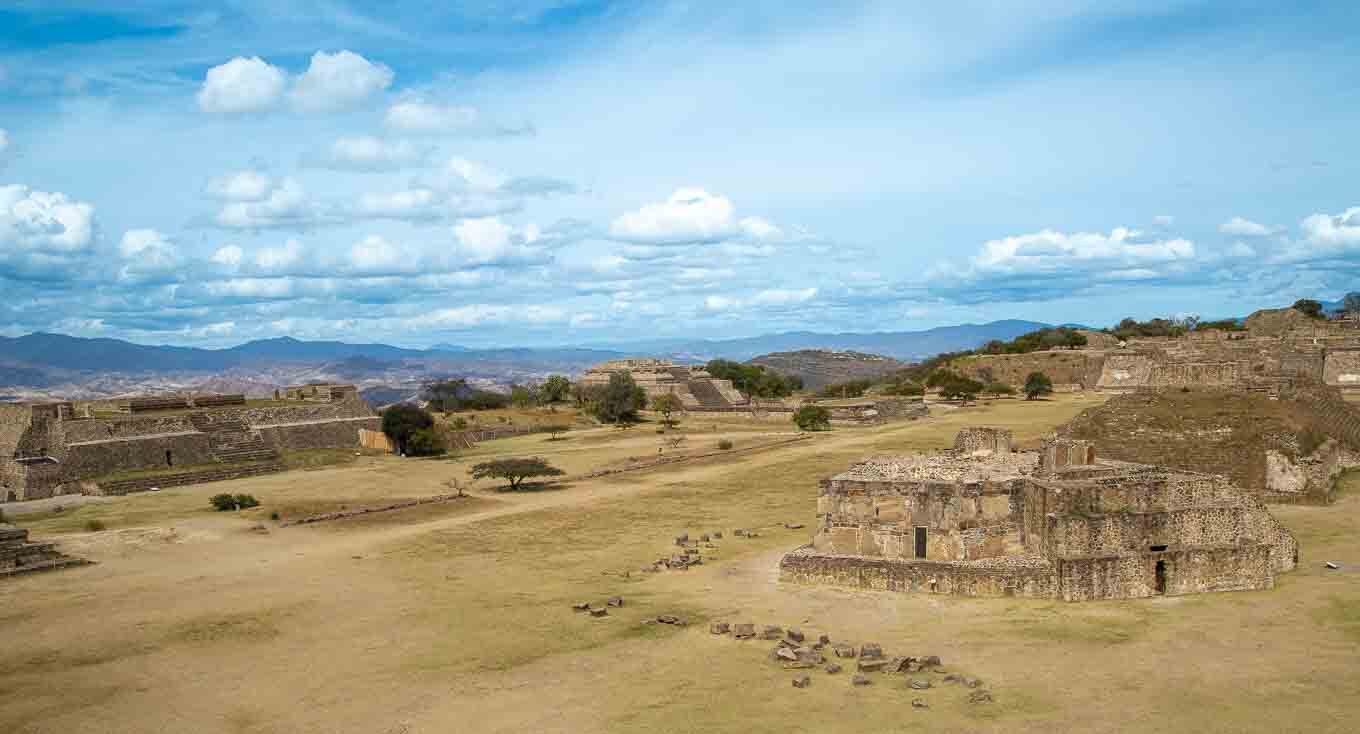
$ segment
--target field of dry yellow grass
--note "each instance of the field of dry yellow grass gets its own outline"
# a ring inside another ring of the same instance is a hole
[[[1005,426],[1029,445],[1098,398],[1065,394],[1046,401],[1004,400],[936,413],[926,420],[868,428],[843,428],[794,444],[778,444],[792,432],[788,422],[687,416],[677,446],[651,427],[578,429],[559,442],[537,434],[486,442],[464,455],[431,460],[361,455],[344,464],[134,496],[18,517],[17,521],[98,565],[0,581],[0,732],[596,732],[1083,731],[1342,732],[1360,730],[1360,576],[1360,480],[1353,475],[1335,506],[1273,508],[1300,539],[1301,564],[1271,591],[1094,603],[969,599],[789,585],[778,581],[778,557],[811,538],[818,480],[869,454],[943,447],[963,425]],[[709,635],[711,620],[792,626],[847,642],[878,641],[888,653],[941,655],[948,669],[983,679],[995,702],[973,706],[958,685],[911,692],[901,675],[880,675],[867,687],[851,687],[848,674],[814,673],[811,688],[794,689],[791,674],[768,660],[771,644]],[[576,477],[602,467],[625,468],[658,457],[710,454],[722,438],[733,442],[732,451],[513,495],[467,477],[471,464],[495,456],[543,456]],[[272,520],[447,492],[452,478],[471,490],[469,499],[314,525],[285,527]],[[642,566],[671,552],[675,534],[725,531],[704,565],[684,572],[641,573]],[[250,492],[263,504],[241,514],[209,511],[207,497],[218,492]],[[615,594],[626,603],[601,620],[571,611],[574,601],[600,602]],[[684,616],[689,627],[643,624],[661,613]],[[733,538],[735,528],[756,528],[756,539]],[[1326,559],[1343,563],[1341,572],[1323,569]],[[85,531],[91,519],[108,529]]]

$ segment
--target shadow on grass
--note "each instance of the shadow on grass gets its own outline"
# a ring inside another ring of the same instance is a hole
[[[502,493],[526,493],[567,490],[575,486],[569,482],[550,482],[523,482],[517,487],[513,488],[506,484],[500,484],[493,488],[495,492]]]

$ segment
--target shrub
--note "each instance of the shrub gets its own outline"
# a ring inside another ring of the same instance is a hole
[[[550,440],[555,441],[562,439],[562,434],[569,432],[572,427],[568,424],[550,424],[543,427],[543,429],[550,434]]]
[[[408,442],[417,431],[432,428],[434,421],[432,415],[427,411],[416,406],[404,403],[399,403],[386,408],[382,414],[381,429],[397,448],[398,453],[405,454],[408,449]]]
[[[819,397],[834,398],[855,398],[862,397],[869,388],[873,385],[873,381],[868,379],[857,379],[841,383],[826,385],[817,393]]]
[[[466,430],[469,424],[466,418],[460,416],[453,419],[451,423],[452,427],[456,430]]]
[[[444,439],[434,428],[430,427],[417,430],[408,438],[406,447],[408,455],[415,456],[435,456],[444,454],[447,450]]]
[[[826,408],[815,405],[803,405],[793,414],[792,421],[803,431],[821,431],[830,429],[830,413]]]
[[[91,532],[99,532],[106,529],[106,524],[97,519],[89,519],[84,525],[86,531]]]
[[[236,509],[235,497],[230,494],[216,494],[211,497],[209,501],[213,508],[217,511],[231,511]]]
[[[904,379],[899,381],[889,383],[887,387],[883,390],[883,394],[891,396],[919,396],[924,394],[924,388],[919,384],[910,380]]]
[[[258,506],[260,503],[253,495],[245,494],[240,494],[234,495],[223,493],[212,496],[209,501],[213,508],[218,511],[232,511],[242,509],[246,509]]]
[[[1016,391],[1013,387],[1005,383],[993,381],[987,384],[983,387],[983,392],[997,396],[1008,395],[1014,395]]]
[[[271,521],[279,521],[281,518],[280,513],[276,511],[272,511],[269,516]]]
[[[717,443],[717,448],[724,451],[732,449],[734,445],[732,441],[727,439],[720,439]]]
[[[1027,400],[1032,400],[1041,395],[1052,393],[1052,383],[1050,378],[1045,374],[1037,371],[1030,373],[1027,377],[1024,389]]]

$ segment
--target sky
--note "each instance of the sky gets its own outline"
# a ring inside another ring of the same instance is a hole
[[[1360,289],[1360,135],[1360,3],[1066,0],[1050,2],[629,2],[554,0],[359,3],[330,0],[20,2],[0,4],[0,335],[46,332],[214,347],[278,336],[430,346],[594,345],[658,338],[728,338],[783,331],[894,331],[1011,318],[1103,326],[1128,316],[1227,316]]]

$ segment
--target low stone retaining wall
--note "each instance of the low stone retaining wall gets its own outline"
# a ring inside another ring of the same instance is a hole
[[[782,446],[811,439],[809,435],[801,435],[777,442],[739,449],[720,450],[685,456],[675,456],[656,459],[630,466],[598,470],[574,477],[569,477],[559,481],[565,482],[583,479],[592,479],[616,474],[653,468],[665,465],[718,456],[750,453],[758,451]]]
[[[164,488],[230,480],[281,472],[287,468],[282,464],[270,461],[270,463],[239,465],[223,465],[221,469],[214,468],[201,471],[101,482],[94,485],[89,493],[99,496],[119,496],[136,492],[147,491],[153,488]]]
[[[295,526],[359,516],[408,508],[422,505],[438,503],[471,497],[465,494],[444,494],[405,501],[379,506],[359,508],[320,514],[283,522],[281,526]]]
[[[1007,559],[993,566],[972,565],[922,560],[908,560],[820,554],[807,545],[785,555],[780,563],[780,580],[799,583],[826,584],[885,591],[933,593],[980,597],[1014,596],[1036,598],[1052,598],[1060,596],[1059,578],[1053,565],[1039,558],[1029,564],[1019,559]]]

